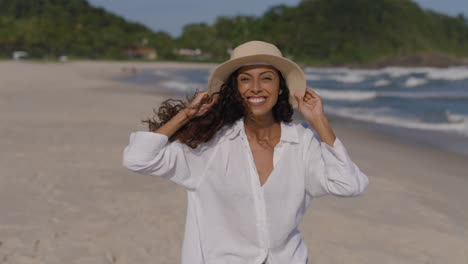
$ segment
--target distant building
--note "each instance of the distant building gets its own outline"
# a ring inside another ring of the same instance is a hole
[[[182,48],[177,51],[178,56],[179,55],[184,56],[197,57],[202,55],[202,53],[201,49],[194,49]]]
[[[198,48],[197,49],[181,48],[182,49],[175,50],[175,52],[177,55],[186,57],[190,57],[193,59],[210,59],[213,57],[211,53],[207,53]]]
[[[153,48],[146,48],[142,47],[140,48],[129,48],[125,50],[124,49],[124,54],[125,54],[130,58],[140,58],[149,60],[153,60],[157,59],[157,53],[155,49]]]
[[[28,52],[22,51],[14,51],[12,55],[13,59],[16,60],[20,60],[21,58],[26,57],[29,55]]]

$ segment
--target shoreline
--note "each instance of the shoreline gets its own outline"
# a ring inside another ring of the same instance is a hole
[[[355,125],[363,127],[368,130],[386,137],[393,141],[412,146],[426,148],[432,148],[439,151],[460,155],[468,158],[468,139],[464,136],[453,133],[434,131],[421,130],[412,128],[400,127],[384,124],[374,123],[350,118],[346,118],[339,116],[329,115],[330,119],[335,120],[335,122],[340,122],[347,123],[347,125]]]
[[[417,68],[439,68],[462,67],[468,66],[468,57],[457,57],[457,56],[440,53],[428,52],[430,53],[417,53],[404,56],[391,56],[385,57],[364,63],[358,63],[328,64],[314,64],[298,63],[304,68],[343,68],[369,70],[378,69],[382,69],[390,67]],[[92,61],[98,63],[100,62],[107,63],[137,64],[142,65],[161,66],[169,68],[184,68],[199,67],[197,68],[212,67],[224,61],[215,62],[211,61],[185,61],[181,60],[177,61],[165,60],[150,61],[140,60],[102,60],[74,59],[66,62],[42,60],[26,59],[24,61],[31,63],[58,63],[81,62],[85,62]],[[0,61],[14,61],[10,58],[2,58]]]

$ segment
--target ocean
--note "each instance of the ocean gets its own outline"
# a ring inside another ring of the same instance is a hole
[[[434,68],[413,68],[389,67],[388,68],[367,70],[342,68],[304,68],[308,87],[314,90],[323,99],[325,111],[327,115],[360,121],[379,131],[409,143],[427,144],[458,153],[468,155],[468,67]],[[180,96],[191,96],[196,90],[205,90],[210,70],[190,70],[155,70],[141,72],[133,76],[124,77],[123,81],[154,86],[157,89],[162,89]]]

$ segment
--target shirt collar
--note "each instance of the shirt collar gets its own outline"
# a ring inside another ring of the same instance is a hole
[[[297,131],[293,124],[289,123],[281,122],[281,136],[280,141],[282,142],[299,143]],[[231,127],[229,133],[227,134],[228,138],[232,140],[233,139],[240,135],[242,133],[240,132],[244,130],[244,122],[243,118],[241,118],[235,122]]]
[[[231,126],[230,130],[227,135],[230,140],[234,139],[235,138],[240,135],[241,130],[243,130],[243,118],[241,118],[238,120],[233,124]]]

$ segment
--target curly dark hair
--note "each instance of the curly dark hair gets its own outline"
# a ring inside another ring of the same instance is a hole
[[[202,116],[193,118],[169,138],[170,141],[177,140],[193,148],[195,148],[202,143],[207,142],[225,125],[231,125],[247,114],[248,108],[237,88],[237,77],[239,74],[239,70],[235,70],[227,79],[225,83],[221,86],[220,91],[211,96],[217,95],[219,100]],[[150,119],[142,120],[143,123],[147,123],[150,131],[155,131],[167,122],[181,110],[184,109],[195,96],[196,94],[186,102],[179,100],[169,99],[163,102],[158,110],[153,109],[154,116]],[[288,88],[285,80],[280,71],[277,71],[280,79],[279,87],[281,92],[278,97],[278,101],[272,110],[274,118],[276,122],[292,122],[293,108],[289,101],[290,92]]]

